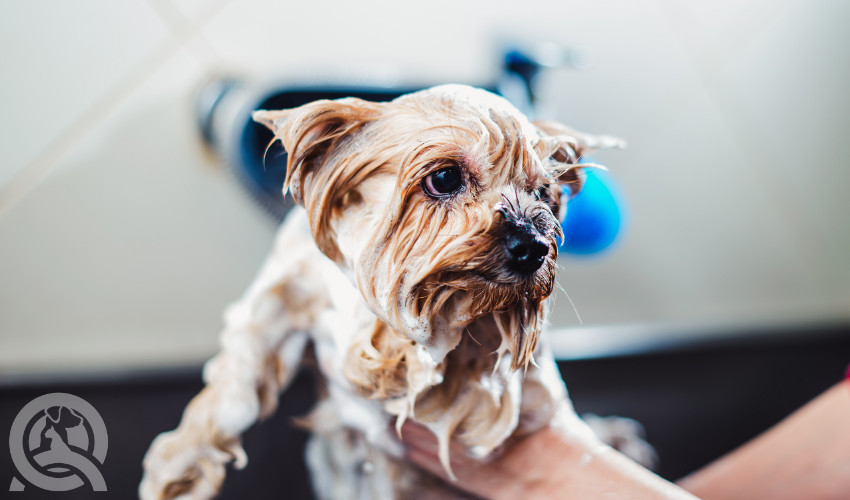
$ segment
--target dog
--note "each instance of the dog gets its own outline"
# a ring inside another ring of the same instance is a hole
[[[253,118],[271,129],[289,154],[285,186],[298,205],[280,228],[273,251],[245,295],[226,311],[220,353],[204,366],[205,389],[190,402],[177,429],[157,436],[144,460],[145,475],[139,489],[142,499],[209,498],[217,494],[229,462],[240,468],[248,462],[239,437],[253,422],[270,415],[305,355],[313,357],[322,379],[321,399],[308,419],[313,432],[306,451],[316,493],[319,498],[464,498],[459,489],[407,463],[392,429],[411,419],[430,429],[438,438],[440,459],[450,476],[449,441],[458,442],[467,454],[484,460],[508,439],[556,423],[579,433],[592,433],[576,416],[542,331],[555,285],[558,245],[567,199],[581,189],[587,150],[622,146],[618,139],[581,134],[555,122],[531,122],[503,98],[478,88],[446,84],[378,103],[351,98],[317,101],[290,110],[256,111]]]

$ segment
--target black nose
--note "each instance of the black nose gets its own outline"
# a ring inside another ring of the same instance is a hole
[[[509,265],[516,271],[526,273],[531,273],[540,268],[549,252],[549,244],[538,232],[530,228],[518,228],[508,236],[505,241],[505,245],[509,255]]]

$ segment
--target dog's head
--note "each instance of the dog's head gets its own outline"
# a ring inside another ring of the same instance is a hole
[[[306,208],[315,242],[324,253],[349,272],[372,311],[399,332],[427,348],[438,362],[457,344],[465,328],[483,316],[492,317],[501,333],[500,354],[511,352],[513,368],[524,366],[532,358],[544,312],[544,300],[552,293],[555,283],[558,238],[567,195],[577,193],[582,183],[580,158],[585,148],[617,145],[614,141],[584,136],[552,122],[534,124],[502,98],[482,90],[458,85],[446,85],[410,94],[386,103],[374,103],[352,98],[313,102],[291,110],[255,112],[254,118],[272,129],[289,154],[286,188]]]

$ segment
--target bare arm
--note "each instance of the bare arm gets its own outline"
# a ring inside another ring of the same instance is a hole
[[[787,499],[836,500],[850,498],[850,380],[846,380],[833,387],[768,431],[740,448],[681,481],[683,487],[708,500],[716,499],[781,500]]]
[[[753,441],[681,481],[681,487],[706,500],[742,499],[751,500],[770,499],[845,500],[850,497],[850,380],[844,380]],[[458,478],[457,486],[484,498],[554,498],[565,499],[600,498],[654,499],[693,498],[689,494],[645,470],[611,449],[548,426],[536,433],[509,443],[503,454],[485,465],[465,457],[458,448],[452,452],[452,466]],[[406,423],[402,437],[410,460],[435,474],[445,478],[437,460],[434,439],[426,429]]]
[[[603,498],[638,500],[653,500],[694,499],[692,495],[643,468],[583,431],[571,432],[569,423],[562,428],[548,426],[539,431],[508,443],[504,453],[487,463],[482,463],[467,457],[458,448],[452,451],[452,467],[458,479],[453,485],[476,495],[490,499],[544,498],[573,499]],[[414,424],[405,424],[402,436],[408,459],[436,475],[448,480],[438,460],[436,441],[427,429]],[[579,422],[576,429],[584,426]]]

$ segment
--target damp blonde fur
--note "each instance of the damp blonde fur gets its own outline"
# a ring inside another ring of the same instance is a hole
[[[144,499],[209,498],[219,489],[228,461],[242,467],[248,459],[241,447],[241,432],[275,409],[277,395],[290,381],[308,344],[324,383],[323,396],[311,420],[315,434],[307,451],[318,496],[331,498],[352,491],[367,491],[371,497],[403,497],[422,488],[451,495],[452,489],[406,463],[388,430],[391,420],[415,419],[438,435],[441,461],[449,471],[449,440],[456,439],[470,455],[485,457],[512,435],[533,430],[571,411],[565,389],[541,335],[557,269],[557,239],[566,198],[580,190],[586,148],[619,146],[616,140],[578,134],[557,123],[531,123],[502,98],[466,86],[442,86],[405,96],[385,104],[352,99],[314,102],[291,110],[255,112],[255,119],[272,129],[289,154],[285,188],[303,209],[294,210],[281,229],[274,251],[247,293],[228,310],[221,353],[205,367],[207,385],[188,407],[177,429],[158,437],[147,454],[140,494]],[[538,236],[547,248],[538,268],[520,271],[510,266],[505,241],[520,226]],[[460,172],[462,187],[443,197],[427,191],[425,179],[446,168]],[[363,463],[371,463],[372,474],[363,474]]]

